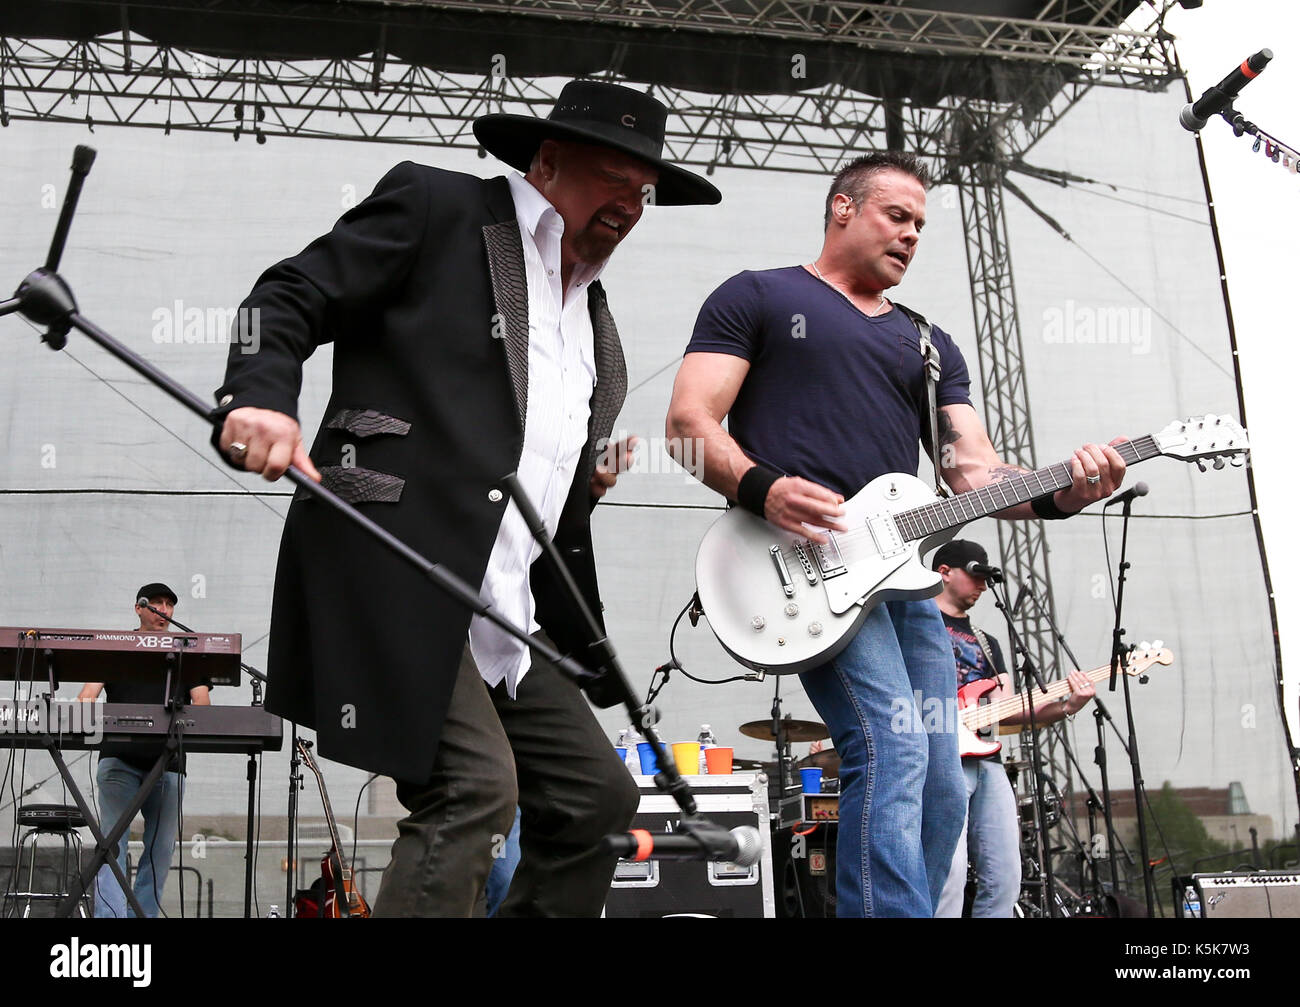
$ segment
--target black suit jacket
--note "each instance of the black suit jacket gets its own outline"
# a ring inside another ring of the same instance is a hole
[[[371,196],[344,215],[329,234],[264,273],[242,306],[223,384],[217,393],[222,413],[245,405],[296,414],[302,363],[321,343],[334,342],[332,395],[311,455],[326,485],[422,554],[478,588],[509,499],[498,480],[516,469],[521,454],[528,385],[527,287],[521,240],[508,184],[405,162],[390,170]],[[317,731],[321,755],[362,768],[417,782],[428,778],[472,614],[383,546],[300,490],[286,519],[276,575],[268,667],[267,709]],[[590,476],[626,394],[626,363],[599,283],[589,289],[597,374],[586,446],[555,539],[594,613],[600,611],[590,537]],[[536,565],[532,573],[539,623],[564,651],[585,642],[575,615]]]

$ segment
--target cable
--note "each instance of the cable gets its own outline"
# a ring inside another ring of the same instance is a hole
[[[752,680],[753,672],[717,680],[700,678],[687,672],[676,656],[674,643],[676,631],[681,620],[696,604],[697,598],[694,594],[691,599],[678,614],[671,627],[669,641],[670,661],[656,668],[652,675],[646,698],[646,705],[650,705],[667,684],[672,670],[680,671],[686,678],[701,684],[726,684],[731,682]],[[656,688],[655,679],[662,674],[662,680]]]
[[[251,852],[252,863],[251,867],[253,879],[253,908],[254,916],[260,917],[260,898],[258,890],[258,883],[257,870],[260,853],[262,814],[262,795],[264,779],[263,751],[259,749],[258,754],[258,784],[256,804],[256,819],[254,848]]]
[[[373,772],[358,791],[356,805],[354,809],[353,840],[353,846],[350,861],[352,865],[354,880],[356,879],[355,866],[359,824],[359,809],[362,793],[381,775]]]

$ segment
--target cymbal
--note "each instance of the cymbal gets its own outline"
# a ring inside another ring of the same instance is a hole
[[[819,752],[811,753],[795,763],[795,769],[812,768],[821,768],[825,778],[838,778],[842,758],[835,749],[826,749]]]
[[[788,742],[808,742],[830,738],[830,732],[823,723],[785,719],[782,723],[783,734]],[[739,729],[743,735],[760,740],[775,741],[771,719],[764,719],[743,724]]]

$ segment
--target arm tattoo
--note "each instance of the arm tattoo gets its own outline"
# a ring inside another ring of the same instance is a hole
[[[989,468],[990,481],[999,481],[1020,474],[1027,472],[1028,470],[1012,465],[1002,464]]]
[[[943,446],[954,443],[961,438],[961,434],[955,430],[951,418],[946,411],[940,408],[937,419],[940,443]]]

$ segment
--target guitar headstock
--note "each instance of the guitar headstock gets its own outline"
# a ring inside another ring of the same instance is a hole
[[[1129,654],[1124,669],[1125,673],[1132,676],[1142,675],[1154,665],[1158,664],[1167,666],[1173,664],[1174,656],[1171,650],[1164,648],[1162,641],[1157,640],[1152,643],[1142,642]]]
[[[1201,417],[1192,417],[1171,423],[1152,437],[1163,455],[1196,462],[1201,471],[1205,471],[1205,459],[1213,459],[1214,468],[1221,470],[1228,461],[1235,466],[1244,465],[1249,453],[1249,443],[1247,433],[1243,427],[1230,417],[1208,414]]]

